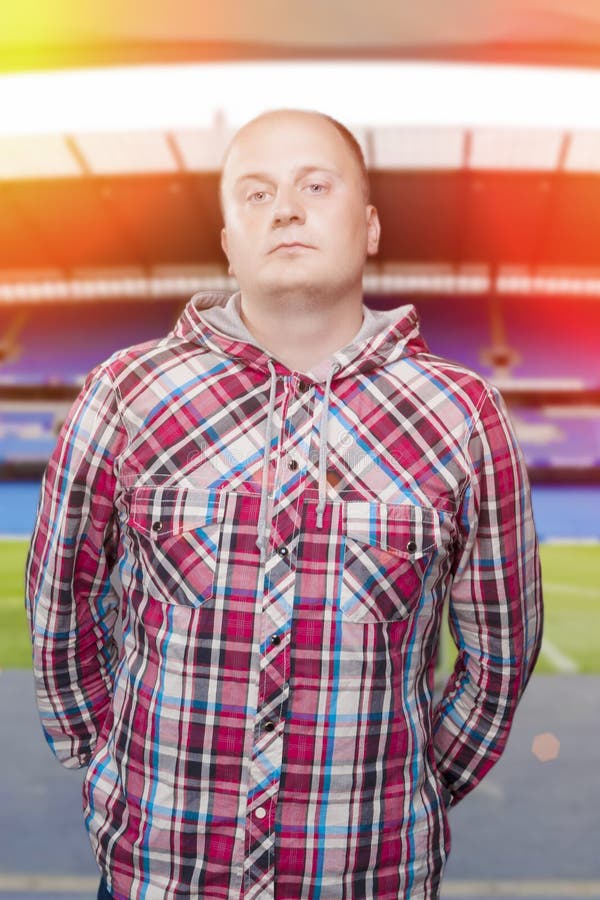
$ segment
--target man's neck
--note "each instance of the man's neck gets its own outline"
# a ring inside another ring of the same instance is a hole
[[[285,302],[279,305],[254,302],[241,294],[240,315],[244,324],[260,345],[265,348],[294,371],[306,372],[314,366],[351,342],[360,329],[363,321],[362,294],[350,301],[328,306]]]

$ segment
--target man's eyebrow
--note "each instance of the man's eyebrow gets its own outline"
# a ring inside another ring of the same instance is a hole
[[[299,167],[296,171],[296,176],[300,176],[315,171],[326,172],[341,178],[341,174],[337,169],[327,165],[309,164]],[[246,173],[238,177],[234,183],[236,186],[241,183],[247,180],[254,180],[271,181],[272,177],[268,173],[260,172]]]

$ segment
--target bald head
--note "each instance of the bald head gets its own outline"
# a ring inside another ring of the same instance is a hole
[[[377,253],[380,228],[376,209],[368,200],[368,179],[361,150],[351,133],[324,114],[310,110],[270,110],[245,124],[234,136],[225,153],[220,186],[224,226],[221,230],[221,244],[229,265],[228,271],[237,279],[244,297],[253,297],[256,303],[273,302],[280,303],[285,296],[295,303],[334,302],[334,297],[362,296],[362,277],[367,256]]]
[[[340,122],[332,117],[319,111],[281,108],[263,112],[243,125],[234,135],[229,143],[223,156],[219,181],[219,200],[222,217],[225,221],[225,184],[228,172],[228,162],[231,155],[240,142],[243,142],[244,136],[272,123],[289,121],[302,122],[320,121],[336,131],[342,140],[346,150],[351,157],[355,166],[359,180],[365,205],[370,204],[370,186],[368,173],[362,150],[357,140],[350,130]]]

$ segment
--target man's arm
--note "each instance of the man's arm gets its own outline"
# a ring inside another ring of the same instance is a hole
[[[37,702],[45,737],[60,762],[69,769],[87,763],[109,708],[117,651],[113,635],[119,600],[110,582],[110,573],[115,563],[118,533],[113,504],[115,489],[114,458],[127,440],[117,407],[117,398],[109,377],[100,365],[90,373],[61,430],[44,474],[35,525],[26,564],[26,608],[32,638],[34,678]]]
[[[468,450],[472,472],[459,511],[458,523],[461,539],[454,565],[449,601],[449,627],[459,652],[453,672],[434,714],[434,748],[438,770],[453,806],[480,782],[504,750],[517,704],[532,672],[541,646],[543,615],[541,576],[538,544],[531,506],[530,488],[525,465],[503,399],[495,387],[486,389],[469,437]]]

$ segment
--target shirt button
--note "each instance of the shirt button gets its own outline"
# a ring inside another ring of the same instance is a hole
[[[288,549],[284,546],[282,546],[277,549],[277,553],[282,557],[284,557],[288,555]]]
[[[411,540],[407,543],[406,549],[410,552],[413,552],[417,550],[417,544],[415,541]]]
[[[263,819],[267,816],[267,812],[264,807],[260,807],[255,810],[255,814],[258,819]]]
[[[279,645],[281,642],[281,636],[276,634],[272,634],[270,640],[272,645]]]
[[[152,525],[152,529],[154,532],[158,532],[162,530],[164,524],[160,521],[155,521]]]
[[[275,725],[273,722],[269,721],[265,723],[264,727],[264,731],[271,732],[275,729]]]
[[[297,460],[293,459],[290,459],[287,464],[289,469],[293,471],[297,469],[299,464],[298,464]]]
[[[309,384],[303,380],[298,381],[298,390],[303,393],[309,390]]]

